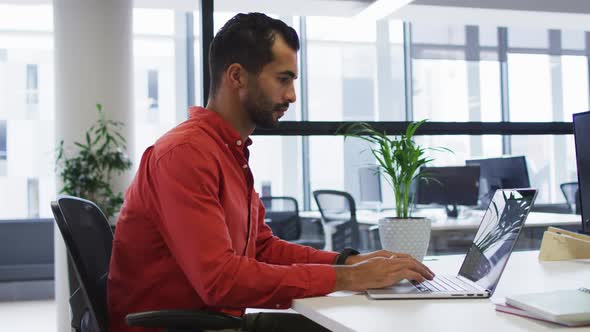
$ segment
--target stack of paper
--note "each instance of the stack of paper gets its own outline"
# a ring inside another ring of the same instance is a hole
[[[583,288],[571,289],[548,292],[523,294],[510,296],[506,297],[505,302],[500,299],[495,300],[496,310],[526,317],[553,322],[568,326],[590,325],[590,289]]]

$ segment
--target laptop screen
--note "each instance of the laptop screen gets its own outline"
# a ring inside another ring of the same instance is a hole
[[[496,191],[489,205],[470,248],[458,274],[476,283],[481,287],[493,293],[515,244],[524,225],[525,220],[533,204],[537,191],[533,189],[505,189]]]

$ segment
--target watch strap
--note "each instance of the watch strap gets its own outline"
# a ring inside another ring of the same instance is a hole
[[[335,264],[336,265],[345,265],[346,261],[346,259],[350,256],[358,255],[360,253],[356,250],[351,248],[345,248],[337,257]]]

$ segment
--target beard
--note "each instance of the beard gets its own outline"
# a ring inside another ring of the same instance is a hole
[[[276,104],[259,88],[257,84],[251,84],[252,89],[249,89],[244,105],[245,110],[257,127],[266,128],[276,128],[278,125],[278,117],[275,118],[275,113],[280,110],[288,107],[289,103],[281,104]]]

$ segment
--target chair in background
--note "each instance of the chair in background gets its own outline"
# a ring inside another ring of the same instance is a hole
[[[580,202],[579,187],[577,182],[570,182],[566,183],[561,183],[560,188],[572,213],[581,214],[580,209]]]
[[[106,217],[97,205],[90,201],[75,197],[63,196],[51,203],[51,208],[71,259],[80,287],[70,296],[70,304],[72,315],[72,327],[78,332],[108,332],[108,316],[106,287],[113,240],[113,234]],[[140,327],[162,329],[169,332],[215,330],[237,328],[241,327],[241,319],[219,313],[183,310],[163,310],[129,314],[126,318],[128,325]]]
[[[332,235],[332,251],[342,251],[345,247],[358,248],[359,244],[359,228],[356,215],[356,206],[353,197],[347,192],[331,190],[315,190],[313,195],[325,223],[331,226],[333,230]]]
[[[318,249],[324,248],[325,242],[323,239],[323,230],[321,222],[314,223],[316,238],[307,237],[302,237],[302,221],[299,215],[298,201],[293,197],[277,196],[260,197],[266,211],[265,219],[268,219],[267,224],[271,227],[273,234],[282,239],[291,242],[312,247]]]

